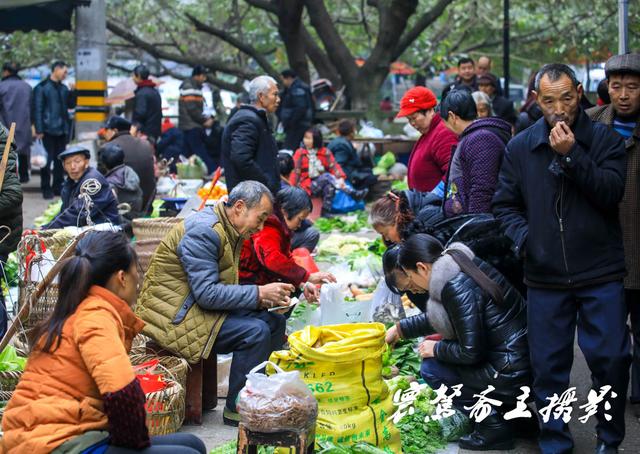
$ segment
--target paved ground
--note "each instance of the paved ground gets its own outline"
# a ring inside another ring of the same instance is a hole
[[[202,438],[209,449],[223,444],[236,438],[237,431],[222,424],[221,410],[224,402],[220,401],[218,409],[205,414],[203,426],[183,426],[183,431],[196,434]],[[23,209],[25,227],[31,227],[34,218],[40,215],[49,203],[43,200],[38,189],[39,179],[36,175],[30,183],[24,186],[25,191]],[[592,453],[595,447],[595,420],[591,420],[586,424],[581,424],[576,418],[571,423],[571,428],[576,444],[575,454]],[[576,345],[576,353],[571,378],[572,386],[576,386],[578,390],[578,400],[580,404],[584,403],[590,386],[590,374],[583,357]],[[633,454],[640,453],[640,424],[628,407],[626,415],[627,433],[625,441],[621,447],[620,452]],[[521,454],[531,454],[539,452],[534,443],[519,443],[514,452]],[[448,454],[461,453],[468,454],[472,451],[459,450],[456,445],[451,445],[444,451]],[[503,451],[495,451],[494,454]]]

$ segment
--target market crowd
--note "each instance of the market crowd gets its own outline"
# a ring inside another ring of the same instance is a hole
[[[58,303],[51,315],[33,334],[34,349],[2,419],[2,445],[7,452],[154,453],[205,453],[203,442],[185,433],[149,438],[145,422],[145,398],[127,357],[133,337],[142,331],[161,347],[195,364],[217,354],[233,353],[228,393],[223,413],[224,424],[238,425],[236,401],[248,372],[283,347],[291,297],[303,295],[310,301],[318,301],[320,284],[337,280],[335,276],[300,265],[295,250],[309,258],[320,238],[309,217],[316,203],[324,215],[330,215],[338,197],[348,196],[354,203],[371,199],[370,222],[388,246],[382,261],[389,289],[408,296],[421,312],[388,328],[386,342],[423,337],[416,354],[422,358],[421,377],[433,388],[464,384],[453,405],[467,415],[477,395],[492,385],[492,397],[503,402],[458,442],[462,448],[474,450],[514,449],[516,438],[537,438],[542,453],[570,453],[574,447],[568,424],[559,418],[506,420],[505,414],[517,408],[523,387],[530,388],[530,400],[540,410],[569,388],[575,336],[590,369],[594,390],[611,385],[610,408],[598,408],[595,453],[615,453],[624,438],[627,389],[631,377],[630,404],[640,417],[640,54],[613,55],[605,64],[607,104],[591,107],[573,70],[563,64],[546,64],[531,77],[527,99],[517,114],[486,58],[459,60],[457,80],[445,89],[439,103],[432,90],[418,85],[404,93],[398,114],[420,133],[405,169],[409,190],[390,192],[388,178],[376,174],[354,144],[355,124],[345,119],[336,126],[336,137],[327,144],[314,119],[311,89],[290,70],[282,71],[282,93],[277,80],[265,75],[250,81],[247,97],[234,108],[223,129],[216,118],[204,114],[205,68],[197,67],[181,87],[179,127],[162,120],[160,96],[146,66],[135,67],[131,117],[113,115],[105,125],[98,169],[92,167],[90,149],[67,145],[73,96],[63,83],[67,67],[62,61],[53,64],[51,76],[29,94],[13,65],[5,65],[0,89],[0,122],[33,126],[48,156],[41,172],[44,198],[62,195],[62,211],[45,229],[105,222],[118,225],[149,213],[155,195],[156,159],[200,156],[210,172],[222,165],[229,194],[226,200],[186,217],[162,239],[142,280],[133,247],[121,232],[92,232],[85,236],[60,272]],[[2,261],[18,244],[22,228],[20,181],[28,180],[28,136],[22,127],[13,143],[0,196],[0,222],[10,233],[0,244]],[[284,152],[280,151],[269,120],[275,114],[285,130]],[[16,100],[7,83],[26,92]],[[7,129],[0,130],[1,149],[7,141]]]

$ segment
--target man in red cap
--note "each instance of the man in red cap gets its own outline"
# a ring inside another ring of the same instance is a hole
[[[457,143],[456,135],[447,128],[439,115],[434,109],[438,102],[432,91],[422,86],[416,86],[406,92],[400,102],[400,110],[397,117],[407,117],[409,123],[422,134],[416,143],[410,155],[408,166],[408,182],[409,188],[422,192],[432,191],[440,182],[445,182],[452,149]]]

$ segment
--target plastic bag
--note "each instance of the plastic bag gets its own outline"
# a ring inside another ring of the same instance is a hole
[[[375,128],[372,122],[367,122],[362,124],[362,127],[358,133],[360,137],[367,138],[384,138],[384,133],[381,129]]]
[[[332,204],[331,211],[334,213],[347,213],[355,211],[364,210],[365,204],[363,200],[357,201],[348,194],[341,190],[336,190],[336,192]]]
[[[406,316],[403,305],[402,306],[401,296],[392,292],[387,286],[384,279],[381,279],[373,295],[372,310],[372,315],[373,321],[387,324],[390,323],[394,323],[407,317]]]
[[[42,168],[46,166],[48,157],[48,154],[45,148],[41,139],[37,139],[31,144],[30,160],[32,168]]]
[[[333,283],[322,285],[320,297],[321,315],[321,325],[329,325],[349,323],[371,322],[371,313],[372,301],[345,301],[345,297],[349,295],[348,290],[345,284]]]
[[[287,430],[299,430],[314,424],[318,413],[318,404],[313,394],[302,380],[298,371],[286,372],[270,361],[266,361],[253,368],[247,376],[246,386],[239,392],[237,410],[243,423],[249,430],[259,432],[277,432]],[[270,376],[257,372],[268,364],[277,372]]]

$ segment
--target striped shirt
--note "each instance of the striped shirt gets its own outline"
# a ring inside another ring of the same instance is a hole
[[[636,126],[636,121],[634,120],[629,121],[620,119],[621,118],[615,117],[613,123],[613,129],[621,135],[625,140],[631,137]]]

